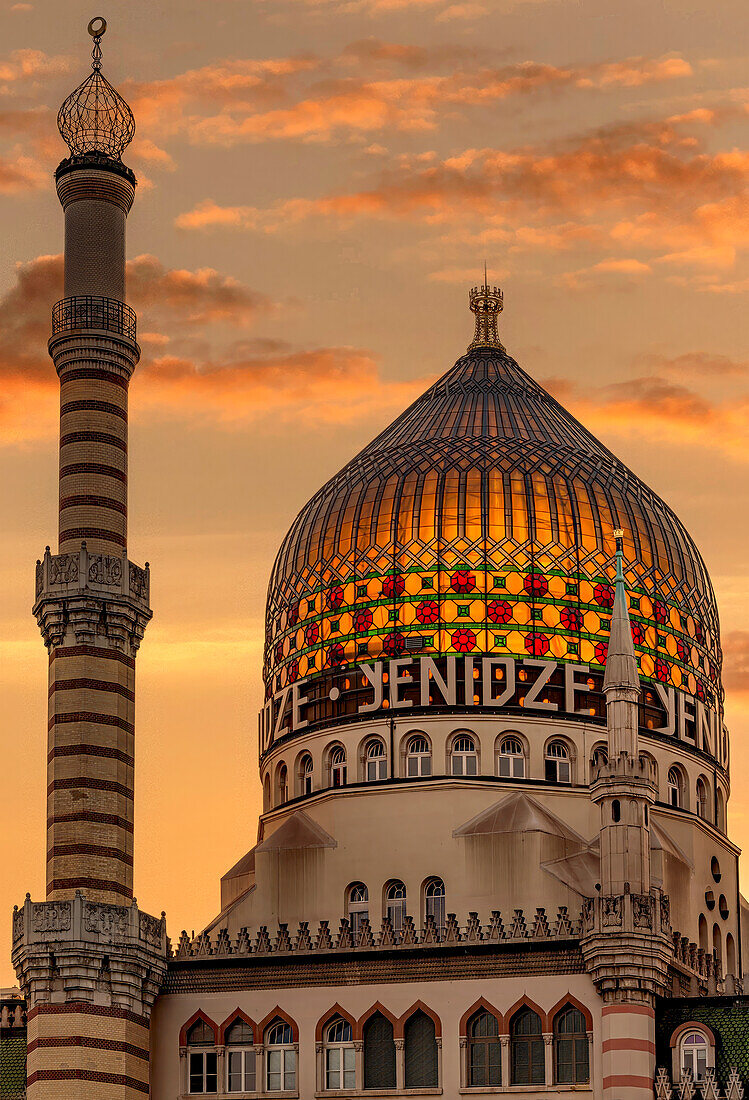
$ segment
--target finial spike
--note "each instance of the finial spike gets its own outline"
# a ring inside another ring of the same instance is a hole
[[[484,283],[482,287],[477,286],[472,288],[469,293],[469,302],[471,311],[475,314],[475,327],[474,338],[469,346],[468,350],[481,347],[494,348],[504,351],[504,347],[499,338],[497,321],[499,313],[503,310],[503,292],[497,287],[489,287],[487,270],[485,261]]]

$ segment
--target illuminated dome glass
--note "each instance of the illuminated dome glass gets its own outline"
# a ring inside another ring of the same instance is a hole
[[[284,539],[270,580],[266,625],[265,680],[267,697],[300,678],[326,677],[356,663],[403,655],[465,654],[543,658],[602,666],[605,661],[615,568],[615,528],[623,528],[627,580],[634,637],[642,679],[676,687],[721,708],[718,613],[705,564],[690,537],[672,510],[522,369],[499,345],[474,347],[309,501]]]

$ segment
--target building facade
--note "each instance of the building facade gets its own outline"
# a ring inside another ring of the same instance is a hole
[[[127,390],[140,353],[124,283],[125,227],[137,181],[120,159],[135,129],[132,113],[101,73],[102,20],[93,20],[94,71],[61,107],[59,126],[71,152],[55,173],[65,217],[65,298],[54,306],[50,352],[61,383],[60,545],[37,562],[35,611],[50,658],[47,898],[15,909],[12,954],[24,1002],[14,1007],[14,1028],[25,1026],[29,1098],[234,1096],[541,1096],[572,1091],[612,1100],[668,1096],[739,1097],[744,1066],[720,1030],[727,1006],[741,1010],[744,939],[737,850],[725,831],[730,778],[717,607],[704,560],[673,511],[534,381],[507,353],[499,337],[502,291],[485,283],[469,292],[476,331],[465,355],[309,501],[281,544],[268,589],[259,754],[263,804],[256,842],[222,878],[220,913],[198,936],[167,940],[165,919],[140,912],[133,898],[134,674],[137,651],[149,618],[149,572],[127,554]]]

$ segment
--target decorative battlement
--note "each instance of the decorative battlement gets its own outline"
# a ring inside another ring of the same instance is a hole
[[[743,1100],[745,1091],[736,1066],[731,1066],[724,1091],[719,1088],[714,1068],[708,1068],[703,1077],[695,1081],[689,1068],[683,1071],[678,1081],[673,1079],[665,1068],[660,1067],[657,1072],[655,1082],[655,1100]]]
[[[68,628],[72,628],[80,644],[92,642],[102,626],[102,609],[106,607],[105,624],[107,636],[121,649],[128,642],[136,651],[152,613],[149,606],[150,588],[150,568],[148,562],[143,569],[126,557],[88,552],[85,540],[78,552],[52,555],[48,546],[43,559],[36,563],[35,601],[33,609],[47,648],[60,645]]]
[[[135,342],[137,337],[137,319],[135,311],[128,305],[116,299],[100,296],[81,295],[62,299],[55,304],[52,311],[52,337],[65,332],[84,330],[104,331],[117,334]]]
[[[474,338],[467,350],[480,347],[490,347],[505,350],[499,338],[497,321],[499,313],[503,310],[503,293],[499,287],[488,287],[485,277],[484,285],[472,287],[469,293],[469,302],[471,311],[475,314],[475,327]]]
[[[522,909],[516,909],[506,924],[499,911],[493,911],[489,923],[483,927],[476,912],[469,913],[467,924],[460,926],[455,914],[449,914],[443,928],[438,927],[430,914],[421,930],[416,928],[410,915],[405,917],[402,930],[395,930],[389,918],[384,918],[379,931],[375,932],[367,919],[363,919],[358,930],[352,930],[349,920],[342,917],[337,933],[330,932],[329,921],[320,921],[317,933],[311,932],[308,922],[300,922],[297,932],[292,937],[287,924],[280,924],[273,935],[262,924],[253,938],[247,928],[242,928],[234,941],[225,929],[220,929],[214,939],[207,931],[192,938],[183,929],[175,954],[176,959],[212,956],[236,956],[324,952],[364,949],[394,949],[428,946],[453,946],[457,944],[573,940],[578,939],[581,932],[580,919],[571,919],[567,906],[560,906],[555,920],[549,920],[544,908],[537,908],[534,915],[527,919]]]

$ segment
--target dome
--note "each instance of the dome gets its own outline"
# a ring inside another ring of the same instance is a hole
[[[588,666],[594,679],[590,714],[604,715],[600,678],[605,660],[615,572],[615,529],[623,530],[628,594],[634,639],[646,700],[664,701],[670,689],[681,690],[719,710],[721,697],[718,612],[706,567],[692,539],[671,509],[518,365],[477,323],[477,339],[452,368],[312,497],[291,526],[275,561],[268,592],[264,673],[267,698],[302,677],[313,680],[360,664],[409,654],[503,656]],[[657,730],[655,717],[645,724]]]

